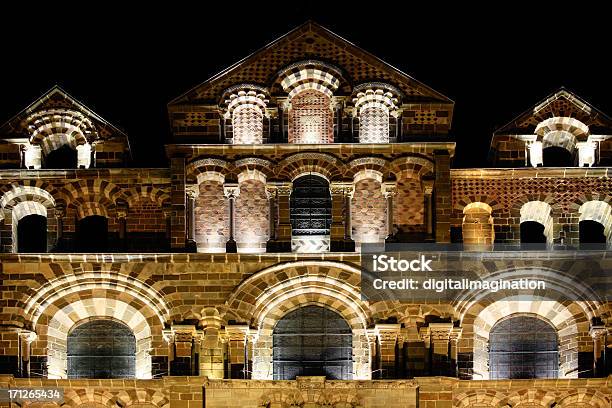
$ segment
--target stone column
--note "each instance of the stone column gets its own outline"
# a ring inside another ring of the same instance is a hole
[[[451,191],[450,168],[450,156],[448,151],[444,150],[436,150],[434,153],[435,167],[435,240],[438,243],[450,243],[450,227],[451,205]]]
[[[332,220],[330,232],[330,250],[335,252],[344,251],[352,251],[354,243],[350,236],[351,227],[350,224],[350,201],[354,191],[354,187],[353,183],[339,182],[333,182],[329,184],[332,201]],[[345,236],[347,231],[349,231],[349,237]]]
[[[431,331],[429,327],[421,327],[419,330],[419,334],[424,346],[425,350],[423,362],[424,363],[423,376],[428,376],[432,375],[431,364],[432,359],[431,350]]]
[[[277,227],[275,247],[276,247],[276,251],[283,252],[291,252],[291,241],[292,231],[290,215],[290,196],[292,192],[292,183],[281,183],[276,184],[277,200]]]
[[[374,327],[377,335],[378,345],[380,355],[378,355],[380,372],[380,378],[385,379],[390,379],[397,378],[396,345],[397,347],[398,336],[400,332],[400,324],[379,324]]]
[[[249,329],[248,325],[229,325],[225,327],[228,344],[228,371],[230,379],[246,379],[251,377],[248,369],[249,363],[247,355],[248,353],[248,339]]]
[[[588,141],[575,143],[578,150],[579,164],[580,167],[591,167],[595,164],[596,158],[595,150],[596,152],[597,143],[593,141],[589,140]]]
[[[527,146],[529,153],[529,157],[530,163],[533,167],[537,167],[543,165],[543,145],[541,141],[534,141],[527,144]]]
[[[453,323],[430,323],[429,326],[430,331],[432,364],[432,375],[448,376],[452,374],[450,358],[450,340],[453,327]]]
[[[56,241],[55,245],[56,249],[61,250],[63,247],[63,236],[64,222],[63,220],[66,214],[66,210],[64,204],[57,204],[55,208],[54,214],[56,219]]]
[[[423,318],[418,315],[410,315],[401,320],[402,327],[400,333],[401,342],[399,350],[405,355],[402,368],[403,378],[410,378],[422,376],[425,368],[425,351],[421,337],[418,329],[418,325],[423,323]]]
[[[278,216],[277,209],[277,186],[268,184],[266,186],[266,194],[268,198],[269,202],[269,237],[268,246],[269,248],[276,239],[277,233]]]
[[[40,169],[42,165],[42,148],[38,145],[29,145],[24,147],[25,151],[24,156],[24,167],[27,169]]]
[[[196,374],[194,370],[198,363],[195,359],[195,354],[200,352],[197,348],[197,337],[201,337],[203,332],[196,330],[195,326],[187,325],[175,325],[170,329],[163,332],[164,338],[169,346],[169,372],[171,376],[187,376]]]
[[[450,334],[450,358],[452,366],[451,367],[451,371],[454,372],[454,376],[459,378],[458,354],[458,343],[462,333],[463,328],[457,327],[453,327]]]
[[[200,375],[213,379],[224,379],[224,370],[223,349],[221,331],[221,320],[217,312],[216,314],[213,308],[206,308],[214,312],[209,316],[204,316],[201,321],[203,328],[203,333],[200,351]]]
[[[189,246],[195,247],[195,225],[196,221],[195,220],[196,200],[199,194],[199,185],[191,186],[186,188],[187,200],[187,241]]]
[[[393,214],[394,210],[393,205],[393,198],[397,193],[397,189],[396,182],[386,182],[382,184],[383,195],[386,201],[387,225],[387,234],[386,239],[392,239],[395,233],[394,228],[394,219]]]
[[[234,237],[235,231],[235,199],[239,196],[240,192],[240,188],[238,184],[232,183],[225,183],[224,186],[224,193],[225,197],[229,200],[229,238],[226,245],[226,252],[231,253],[237,252],[237,247],[236,242]]]
[[[605,359],[605,355],[606,339],[608,332],[607,328],[603,326],[593,326],[590,331],[590,334],[593,340],[593,350],[594,354],[593,363],[593,367],[594,377],[600,377],[606,375]]]
[[[38,338],[35,332],[26,330],[22,330],[19,334],[20,348],[21,352],[20,361],[20,375],[25,378],[30,377],[30,366],[31,344]]]

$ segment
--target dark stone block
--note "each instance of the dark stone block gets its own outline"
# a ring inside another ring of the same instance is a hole
[[[18,360],[17,356],[0,356],[0,374],[11,374],[15,376],[19,376],[18,369]]]

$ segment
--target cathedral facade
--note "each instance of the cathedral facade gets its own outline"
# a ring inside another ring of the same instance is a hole
[[[526,302],[491,292],[454,300],[436,299],[421,302],[365,299],[361,292],[363,246],[399,244],[455,245],[480,257],[473,268],[492,274],[529,256],[561,270],[584,247],[607,274],[612,237],[612,119],[573,93],[561,88],[494,133],[490,151],[491,168],[453,169],[455,143],[450,133],[455,102],[317,24],[310,21],[168,103],[172,141],[165,146],[169,168],[131,168],[128,136],[57,86],[0,127],[0,388],[60,387],[64,394],[61,402],[20,401],[19,406],[125,408],[132,406],[166,408],[221,407],[426,407],[610,407],[612,403],[612,315],[609,285],[599,297],[573,299],[554,295],[573,290],[566,282],[550,280],[554,288]]]

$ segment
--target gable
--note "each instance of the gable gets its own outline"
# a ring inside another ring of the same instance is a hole
[[[121,130],[117,128],[108,122],[74,98],[58,86],[54,87],[37,99],[31,104],[6,122],[0,129],[0,138],[28,138],[29,136],[27,120],[35,113],[47,111],[51,112],[58,111],[69,111],[76,112],[85,117],[94,124],[95,130],[95,139],[100,140],[115,140],[127,143],[127,135]]]
[[[560,90],[549,96],[493,133],[496,135],[513,134],[533,134],[537,125],[543,121],[552,117],[569,117],[577,119],[589,127],[592,133],[603,133],[610,134],[612,130],[612,119],[573,93],[565,89],[561,88]]]
[[[342,81],[337,94],[350,94],[351,87],[363,82],[378,81],[386,82],[400,89],[404,94],[404,103],[431,103],[453,104],[452,100],[409,76],[314,22],[308,22],[280,38],[170,102],[169,106],[184,104],[216,104],[224,90],[239,83],[253,83],[269,88],[272,96],[283,95],[281,87],[275,82],[279,71],[294,62],[307,59],[315,59],[330,63],[344,70]]]

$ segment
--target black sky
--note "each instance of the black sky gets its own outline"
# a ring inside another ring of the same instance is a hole
[[[38,15],[2,10],[0,61],[4,84],[0,101],[0,122],[8,119],[56,83],[99,114],[128,133],[137,166],[165,166],[163,147],[169,137],[166,105],[170,100],[309,19],[314,20],[454,100],[456,104],[452,130],[458,146],[454,167],[484,167],[492,132],[561,86],[565,86],[608,114],[612,114],[612,79],[609,59],[612,53],[609,12],[587,2],[555,3],[535,9],[534,3],[500,2],[495,10],[480,2],[428,2],[426,6],[415,2],[354,1],[346,3],[329,1],[248,2],[219,1],[213,8],[208,2],[155,5],[151,2],[141,3],[138,8],[96,8],[80,11],[80,4],[58,3]]]

